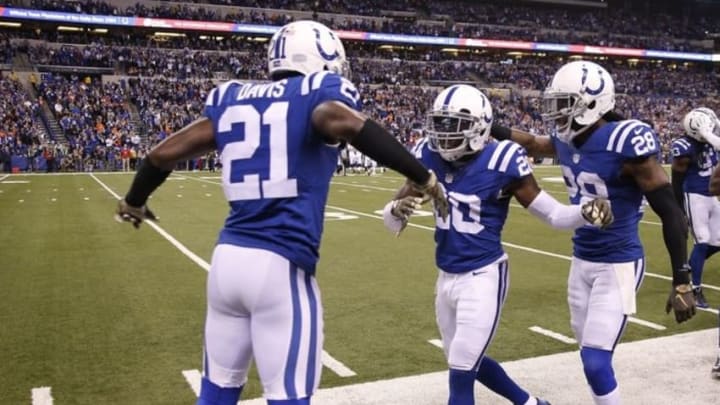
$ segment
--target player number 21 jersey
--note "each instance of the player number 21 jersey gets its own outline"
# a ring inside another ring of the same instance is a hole
[[[286,258],[308,272],[313,273],[316,266],[330,179],[335,169],[338,155],[337,147],[326,143],[312,128],[311,115],[317,105],[327,101],[339,101],[355,109],[360,109],[358,92],[350,82],[339,75],[327,72],[319,72],[304,76],[298,76],[263,84],[229,81],[212,90],[207,99],[205,114],[213,123],[217,147],[221,154],[223,190],[230,206],[230,212],[217,242],[269,250]]]

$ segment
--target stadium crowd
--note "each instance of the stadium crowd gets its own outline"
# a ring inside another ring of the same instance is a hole
[[[307,2],[241,0],[215,1],[211,3],[258,8],[247,11],[241,9],[189,4],[182,2],[167,1],[154,6],[140,3],[124,8],[102,1],[17,0],[1,1],[1,5],[80,13],[214,21],[277,25],[283,25],[293,20],[293,16],[281,10],[313,11],[315,19],[336,29],[437,36],[591,44],[605,46],[636,47],[680,51],[710,51],[711,45],[689,42],[706,38],[706,32],[717,32],[720,25],[717,20],[699,13],[677,16],[648,9],[640,13],[629,13],[621,9],[599,9],[589,13],[585,9],[544,7],[510,4],[498,0],[480,3],[463,1],[427,2],[409,0],[394,2],[389,8],[400,11],[416,11],[416,17],[391,17],[375,18],[388,8],[387,3],[379,0],[319,0]],[[349,19],[342,15],[353,15]]]
[[[143,33],[98,35],[40,30],[7,31],[0,39],[5,45],[0,56],[8,65],[16,55],[26,53],[31,64],[104,68],[126,78],[118,84],[102,83],[99,76],[48,74],[35,86],[39,99],[35,104],[17,82],[2,80],[4,101],[0,141],[4,155],[40,156],[49,148],[56,161],[50,168],[71,170],[127,169],[154,144],[201,115],[207,91],[219,80],[232,79],[265,80],[265,41],[251,41],[243,37],[211,37],[188,33],[185,37],[156,38]],[[501,52],[473,51],[443,51],[439,47],[407,46],[401,47],[345,41],[355,81],[361,91],[365,112],[384,123],[405,145],[412,146],[420,136],[427,109],[440,87],[456,81],[469,82],[484,88],[505,89],[491,94],[497,122],[539,134],[547,133],[538,108],[538,96],[555,69],[567,60],[529,55],[513,56]],[[666,160],[670,139],[681,133],[680,116],[696,105],[720,106],[715,100],[720,84],[706,64],[632,62],[618,58],[600,62],[615,76],[619,113],[652,122],[662,137]],[[717,23],[702,19],[690,27],[685,18],[656,15],[663,23],[663,33],[650,26],[647,17],[635,17],[634,27],[617,26],[615,11],[578,14],[571,9],[507,6],[497,3],[464,5],[463,14],[455,13],[461,3],[403,0],[393,6],[437,17],[449,13],[455,21],[474,23],[462,29],[484,30],[489,26],[537,32],[539,27],[578,30],[589,24],[603,24],[603,31],[636,35],[652,33],[659,38],[701,39],[703,30]],[[124,11],[102,1],[19,0],[0,3],[62,11],[121,15],[125,14],[218,20],[224,17],[209,8],[167,1],[161,6],[136,5]],[[333,0],[301,3],[324,11],[374,16],[383,5],[375,0]],[[259,9],[238,16],[240,21],[284,24],[289,16]],[[212,3],[283,9],[295,5],[294,1],[217,0]],[[44,140],[41,120],[45,103],[50,116],[58,122],[63,142],[55,144],[51,135]],[[338,20],[338,24],[374,24],[379,20],[358,18]],[[417,33],[421,26],[404,25],[403,33]],[[512,40],[522,36],[516,32],[509,34]],[[39,45],[34,39],[48,42]],[[24,120],[9,118],[20,115]]]

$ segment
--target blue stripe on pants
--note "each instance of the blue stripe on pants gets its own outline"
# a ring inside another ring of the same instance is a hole
[[[506,293],[506,288],[508,261],[503,261],[498,266],[498,281],[497,304],[495,316],[490,334],[477,360],[472,369],[477,372],[480,364],[488,347],[494,336],[498,323],[503,303]]]
[[[287,396],[291,399],[297,398],[297,393],[295,383],[295,377],[298,357],[301,331],[301,325],[302,321],[297,279],[297,266],[291,263],[289,272],[290,276],[290,282],[292,298],[292,305],[293,317],[291,338],[287,362],[285,370],[284,383]]]
[[[317,303],[312,284],[313,278],[309,273],[305,273],[305,280],[308,298],[310,313],[310,338],[308,356],[306,383],[306,395],[309,397],[312,393],[314,385],[315,375],[317,343],[317,331],[318,327],[317,312]]]

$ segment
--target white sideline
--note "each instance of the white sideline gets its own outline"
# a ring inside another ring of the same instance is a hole
[[[39,387],[37,388],[32,388],[31,393],[32,401],[32,405],[53,405],[53,399],[51,395],[51,387]]]
[[[717,344],[717,332],[715,328],[706,330],[619,344],[614,354],[614,367],[622,395],[623,403],[636,405],[667,404],[698,405],[717,404],[720,390],[720,381],[710,379],[710,369],[715,359],[715,348]],[[447,403],[447,371],[431,373],[372,382],[320,389],[312,399],[313,405],[435,405]],[[579,351],[572,351],[502,363],[504,369],[522,387],[533,395],[541,397],[556,405],[593,404],[584,376]],[[491,392],[480,384],[475,384],[475,399],[478,404],[503,404],[508,402]],[[259,398],[240,402],[244,405],[267,405],[264,399]]]
[[[536,333],[546,336],[564,343],[574,345],[578,342],[573,338],[564,335],[535,325],[528,328],[530,330]]]
[[[147,221],[143,222],[146,223],[167,240],[175,247],[206,271],[210,271],[210,264],[190,250],[161,227],[152,221]],[[323,350],[322,356],[323,362],[322,360],[323,365],[331,370],[341,377],[355,376],[355,373],[343,364],[335,359]],[[121,197],[100,180],[91,172],[90,176],[107,191],[117,199],[121,199]]]

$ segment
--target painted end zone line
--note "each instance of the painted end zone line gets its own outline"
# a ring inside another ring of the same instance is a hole
[[[155,223],[151,221],[144,221],[180,251],[206,271],[210,271],[210,264],[190,250],[180,242]],[[331,370],[341,377],[349,377],[357,375],[354,372],[328,354],[327,352],[323,351],[322,358],[322,364]],[[90,176],[107,191],[117,199],[119,200],[122,198],[94,175],[91,172]]]
[[[40,387],[31,389],[32,401],[32,405],[53,405],[53,399],[51,395],[51,387]]]
[[[568,344],[577,344],[577,341],[573,338],[568,337],[559,333],[537,326],[532,326],[527,329],[532,331],[546,336],[562,342]]]

